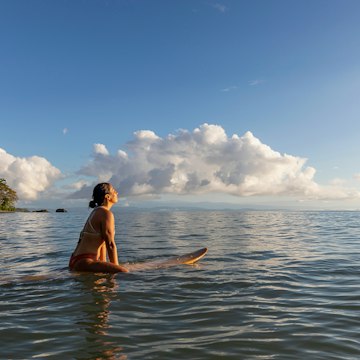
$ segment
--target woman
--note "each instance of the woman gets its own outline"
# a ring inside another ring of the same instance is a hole
[[[115,235],[114,216],[110,209],[118,200],[118,194],[111,184],[107,183],[101,183],[96,185],[93,191],[93,199],[88,205],[94,209],[88,218],[81,233],[77,246],[70,259],[69,266],[70,270],[107,273],[128,272],[127,269],[119,264],[117,250],[114,237]],[[109,263],[106,260],[108,254]]]

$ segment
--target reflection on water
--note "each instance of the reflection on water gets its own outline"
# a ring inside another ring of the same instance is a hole
[[[124,350],[119,344],[109,339],[111,328],[109,324],[110,309],[111,301],[116,299],[116,294],[119,289],[114,275],[81,274],[79,275],[74,275],[74,286],[84,295],[76,304],[79,313],[75,325],[80,331],[85,333],[85,340],[83,353],[88,355],[85,358],[89,357],[99,359],[114,359],[123,360],[128,359],[126,355],[120,353]],[[82,359],[81,356],[76,358]]]
[[[205,211],[139,212],[115,209],[120,259],[125,262],[185,253],[204,246],[210,250],[198,267],[185,266],[166,270],[147,271],[141,273],[109,275],[69,273],[66,266],[88,211],[60,213],[0,214],[0,358],[9,359],[188,359],[356,359],[360,358],[359,328],[360,294],[360,212],[287,212]]]

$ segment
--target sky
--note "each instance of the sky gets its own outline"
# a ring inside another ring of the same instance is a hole
[[[68,207],[88,204],[93,186],[100,181],[110,181],[119,190],[122,205],[194,203],[222,203],[237,206],[337,209],[360,209],[360,100],[360,23],[358,19],[360,4],[359,0],[218,0],[0,0],[0,175],[18,194],[20,207]]]

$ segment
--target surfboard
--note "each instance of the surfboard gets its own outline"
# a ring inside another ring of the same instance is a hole
[[[192,265],[196,264],[199,260],[205,256],[208,251],[208,248],[201,248],[201,249],[179,256],[174,256],[169,258],[165,258],[149,260],[145,260],[141,262],[127,263],[122,263],[121,265],[125,266],[130,272],[134,272],[148,270],[153,270],[160,269],[182,265]],[[17,278],[9,279],[8,277],[0,278],[0,285],[12,284],[16,284],[20,282],[35,282],[49,280],[54,279],[54,274],[52,273],[47,275],[42,274],[40,275],[29,275],[21,276]],[[82,272],[73,272],[73,276],[78,276]],[[66,267],[59,270],[68,270],[68,267]]]
[[[159,269],[171,267],[185,264],[188,265],[192,265],[199,261],[200,259],[204,257],[208,250],[207,248],[203,248],[196,251],[179,256],[171,257],[167,259],[158,259],[132,263],[128,263],[122,264],[131,272],[138,271]]]

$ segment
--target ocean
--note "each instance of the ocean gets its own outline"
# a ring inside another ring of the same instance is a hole
[[[68,261],[89,211],[71,209],[66,213],[0,213],[0,359],[173,359],[310,359],[360,359],[360,212],[298,211],[156,211],[113,208],[116,220],[116,239],[121,262],[132,262],[183,254],[206,246],[210,251],[196,266],[184,266],[117,275],[72,273],[67,270]]]

